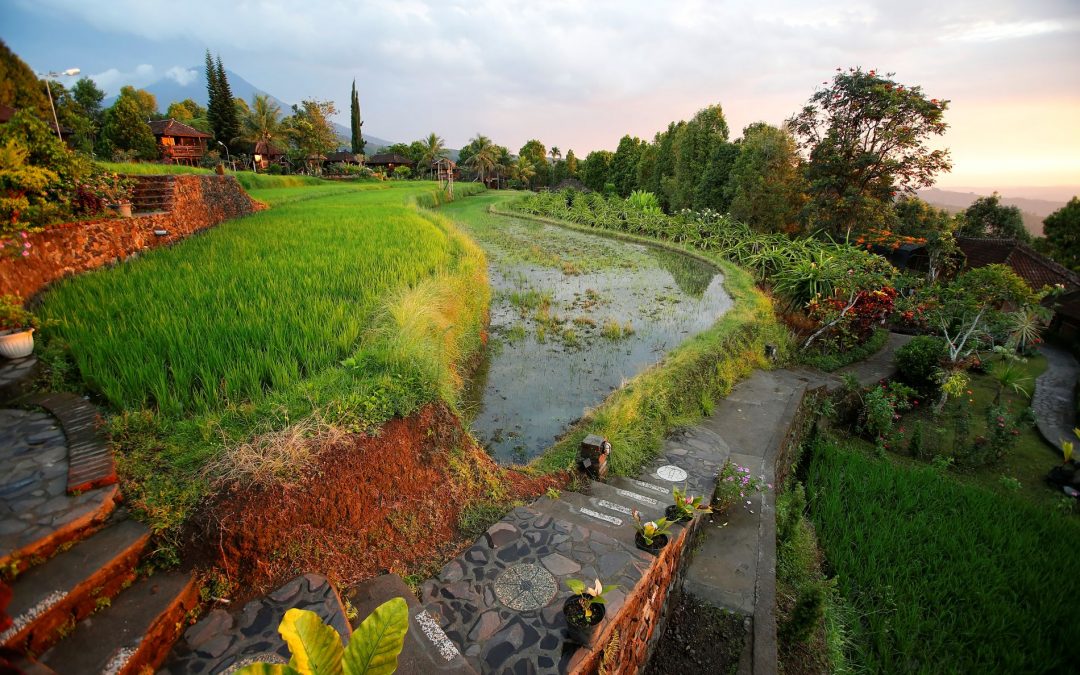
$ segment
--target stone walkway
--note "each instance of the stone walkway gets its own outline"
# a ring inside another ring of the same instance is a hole
[[[0,413],[0,464],[6,468],[0,484],[0,563],[6,564],[16,557],[42,554],[35,545],[88,519],[102,520],[112,509],[115,498],[115,487],[104,487],[76,495],[68,495],[68,448],[64,432],[50,414],[34,410],[2,409]]]
[[[1061,449],[1063,441],[1072,441],[1080,457],[1080,439],[1072,432],[1077,426],[1074,397],[1080,370],[1080,365],[1071,354],[1060,348],[1044,343],[1039,350],[1047,358],[1047,369],[1037,378],[1031,404],[1039,431],[1045,440],[1055,447]]]

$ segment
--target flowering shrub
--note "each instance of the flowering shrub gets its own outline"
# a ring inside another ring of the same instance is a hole
[[[748,509],[752,504],[751,497],[755,494],[762,493],[767,489],[771,489],[773,485],[765,483],[763,478],[753,476],[749,468],[734,464],[730,459],[725,461],[717,478],[717,489],[713,500],[714,511],[723,512],[729,508],[737,501],[744,503],[744,507]]]
[[[914,389],[897,382],[890,382],[881,384],[868,390],[863,397],[863,409],[859,418],[859,428],[865,435],[886,447],[890,446],[889,439],[893,432],[895,422],[899,421],[901,412],[911,408],[917,400]]]
[[[890,285],[874,290],[860,290],[855,292],[854,297],[845,298],[838,296],[826,298],[814,298],[807,306],[808,315],[819,325],[830,326],[828,330],[819,340],[832,351],[842,351],[853,348],[870,337],[874,330],[883,324],[892,313],[897,292]]]
[[[32,313],[24,309],[21,298],[13,295],[0,296],[0,331],[21,331],[26,329],[39,327],[38,320]]]
[[[895,250],[906,244],[924,245],[928,241],[924,238],[904,235],[893,232],[887,229],[869,229],[855,239],[855,245],[870,250],[876,247]]]

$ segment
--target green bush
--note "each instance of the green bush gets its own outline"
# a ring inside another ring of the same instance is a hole
[[[932,394],[937,387],[935,374],[946,354],[946,344],[944,339],[934,336],[917,336],[905,345],[896,350],[894,361],[898,371],[897,376],[904,382],[924,394]]]
[[[832,372],[850,364],[866,359],[881,350],[887,342],[889,337],[889,331],[882,329],[877,329],[869,338],[854,348],[834,353],[818,354],[803,352],[799,355],[800,362],[826,372]]]

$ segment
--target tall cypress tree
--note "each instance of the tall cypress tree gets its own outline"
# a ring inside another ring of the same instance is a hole
[[[239,134],[239,125],[236,104],[219,54],[216,61],[216,81],[219,99],[220,133],[216,133],[218,140],[230,146]]]
[[[363,154],[366,143],[363,138],[361,129],[363,122],[361,119],[357,90],[354,78],[352,85],[350,117],[351,125],[351,149],[354,154]]]
[[[211,129],[216,136],[218,136],[221,124],[220,113],[220,104],[219,89],[217,79],[217,72],[209,50],[207,48],[205,56],[205,71],[208,97],[207,102],[207,119]]]

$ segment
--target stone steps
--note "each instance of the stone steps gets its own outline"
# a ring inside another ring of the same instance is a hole
[[[219,608],[210,612],[194,625],[187,629],[173,647],[159,672],[176,674],[228,672],[243,665],[254,662],[287,663],[290,657],[288,647],[278,634],[278,626],[287,610],[297,608],[313,611],[336,630],[341,637],[343,646],[347,644],[352,631],[343,603],[329,580],[317,574],[304,574],[263,597],[249,602],[234,614]]]
[[[171,211],[174,205],[175,197],[175,178],[171,176],[141,176],[135,177],[136,183],[132,192],[132,210],[141,213],[159,211]]]
[[[166,572],[141,579],[117,597],[108,608],[80,622],[71,635],[41,657],[40,662],[58,673],[95,673],[125,675],[151,671],[159,665],[183,627],[185,617],[198,603],[198,586],[190,573]]]
[[[70,495],[117,483],[117,478],[114,460],[105,438],[99,429],[100,412],[94,405],[80,396],[69,393],[53,393],[28,397],[25,402],[44,408],[58,419],[66,437],[68,448],[68,475],[67,490]]]
[[[398,662],[398,673],[439,673],[449,675],[476,675],[476,671],[472,668],[434,620],[417,600],[410,589],[396,574],[386,574],[352,587],[344,593],[359,613],[351,623],[354,630],[373,611],[381,604],[395,597],[405,598],[409,608],[409,628]]]
[[[18,577],[12,584],[13,596],[7,611],[13,618],[14,624],[0,638],[3,646],[25,653],[40,654],[57,642],[73,623],[83,619],[104,606],[134,579],[136,564],[149,539],[149,529],[133,520],[122,520],[111,525]]]

